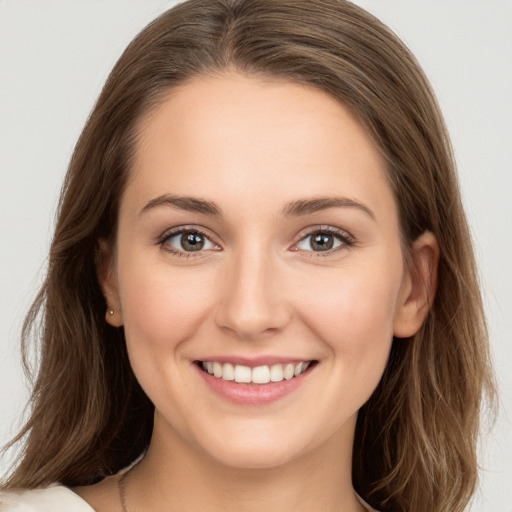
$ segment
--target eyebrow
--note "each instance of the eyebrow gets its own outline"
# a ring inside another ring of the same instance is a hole
[[[285,216],[302,216],[314,213],[331,208],[356,208],[364,212],[375,220],[375,216],[371,209],[358,201],[347,197],[331,196],[297,200],[289,203],[282,209]],[[221,216],[222,212],[219,206],[212,202],[199,198],[194,197],[170,195],[166,194],[153,199],[146,204],[141,211],[140,215],[156,208],[164,206],[180,210],[198,213],[215,216]]]
[[[199,198],[183,196],[166,195],[162,195],[148,202],[143,208],[140,213],[141,214],[145,213],[155,208],[165,206],[180,210],[216,216],[221,216],[221,210],[215,203]]]
[[[374,220],[375,220],[375,215],[372,210],[362,203],[351,198],[335,196],[320,197],[294,201],[286,205],[283,211],[286,216],[299,216],[311,214],[320,211],[331,208],[356,208],[364,212]]]

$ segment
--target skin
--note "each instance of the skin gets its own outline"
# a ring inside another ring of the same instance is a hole
[[[434,297],[438,251],[434,237],[427,232],[410,247],[411,268],[405,268],[396,204],[381,156],[362,125],[349,110],[323,92],[307,86],[232,74],[197,78],[172,91],[165,101],[141,120],[137,156],[121,203],[116,247],[100,243],[109,263],[98,271],[107,302],[114,311],[106,320],[114,326],[124,326],[131,363],[137,378],[155,406],[155,425],[149,452],[126,478],[129,510],[329,511],[350,512],[363,510],[353,491],[351,479],[352,446],[357,412],[376,387],[385,368],[393,336],[410,337],[420,328],[429,308],[428,297]],[[194,362],[216,356],[262,357],[275,356],[318,362],[295,391],[275,402],[261,406],[230,403],[206,386]],[[97,510],[121,510],[113,477],[95,486],[75,490]],[[164,234],[179,226],[200,230],[209,238],[202,252],[184,252],[177,236],[161,243]],[[215,204],[221,214],[195,212],[167,204],[147,206],[164,195],[198,198]],[[298,201],[337,197],[359,204],[328,207],[298,215],[285,211]],[[310,234],[328,228],[335,231],[336,248],[326,251],[312,251]]]

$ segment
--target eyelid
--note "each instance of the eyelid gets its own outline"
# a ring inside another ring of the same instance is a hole
[[[200,257],[205,255],[203,253],[213,249],[199,250],[197,252],[189,251],[183,251],[171,246],[165,246],[165,243],[174,237],[184,233],[198,233],[206,238],[215,246],[215,250],[221,250],[220,244],[217,243],[212,235],[200,226],[194,225],[184,225],[178,226],[166,230],[156,239],[156,245],[160,245],[162,249],[173,254],[186,256],[187,258],[192,257]]]
[[[301,230],[297,236],[290,250],[299,252],[310,253],[309,257],[315,257],[328,256],[341,250],[352,246],[356,244],[355,238],[346,230],[329,225],[314,225]],[[165,243],[173,237],[183,233],[192,232],[200,234],[209,240],[215,247],[215,251],[222,250],[221,246],[210,232],[200,226],[194,225],[181,225],[166,230],[156,239],[156,245],[160,245],[162,249],[177,255],[184,255],[187,257],[201,257],[205,255],[204,253],[212,249],[194,251],[183,251],[171,246],[165,247]],[[306,238],[320,233],[326,233],[336,237],[342,242],[340,246],[324,251],[303,250],[298,248],[297,245]]]
[[[289,250],[296,251],[300,251],[306,253],[312,253],[307,256],[312,257],[330,256],[338,251],[356,245],[356,240],[350,233],[343,229],[328,225],[318,225],[316,226],[311,226],[304,229],[297,235],[297,239]],[[335,248],[324,251],[303,250],[298,248],[298,244],[308,237],[321,233],[325,233],[336,237],[342,241],[341,245]]]

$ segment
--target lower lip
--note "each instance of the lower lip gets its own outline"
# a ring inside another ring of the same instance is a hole
[[[303,382],[313,368],[311,366],[303,373],[296,377],[278,382],[270,382],[266,384],[238,383],[234,381],[228,381],[215,377],[204,371],[195,363],[196,368],[206,383],[214,392],[230,402],[243,405],[265,405],[276,401],[288,395],[297,389]]]

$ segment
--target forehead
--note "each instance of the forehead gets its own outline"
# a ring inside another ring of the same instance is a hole
[[[307,193],[313,195],[354,195],[376,202],[382,201],[383,192],[389,201],[391,194],[382,157],[364,127],[346,107],[324,92],[307,85],[229,74],[215,77],[198,77],[171,91],[164,101],[143,118],[139,124],[138,142],[131,181],[140,195],[145,195],[149,199],[165,193],[208,196],[221,193],[223,199],[237,196],[245,205],[248,197],[271,197],[275,191],[276,200],[292,200]]]

